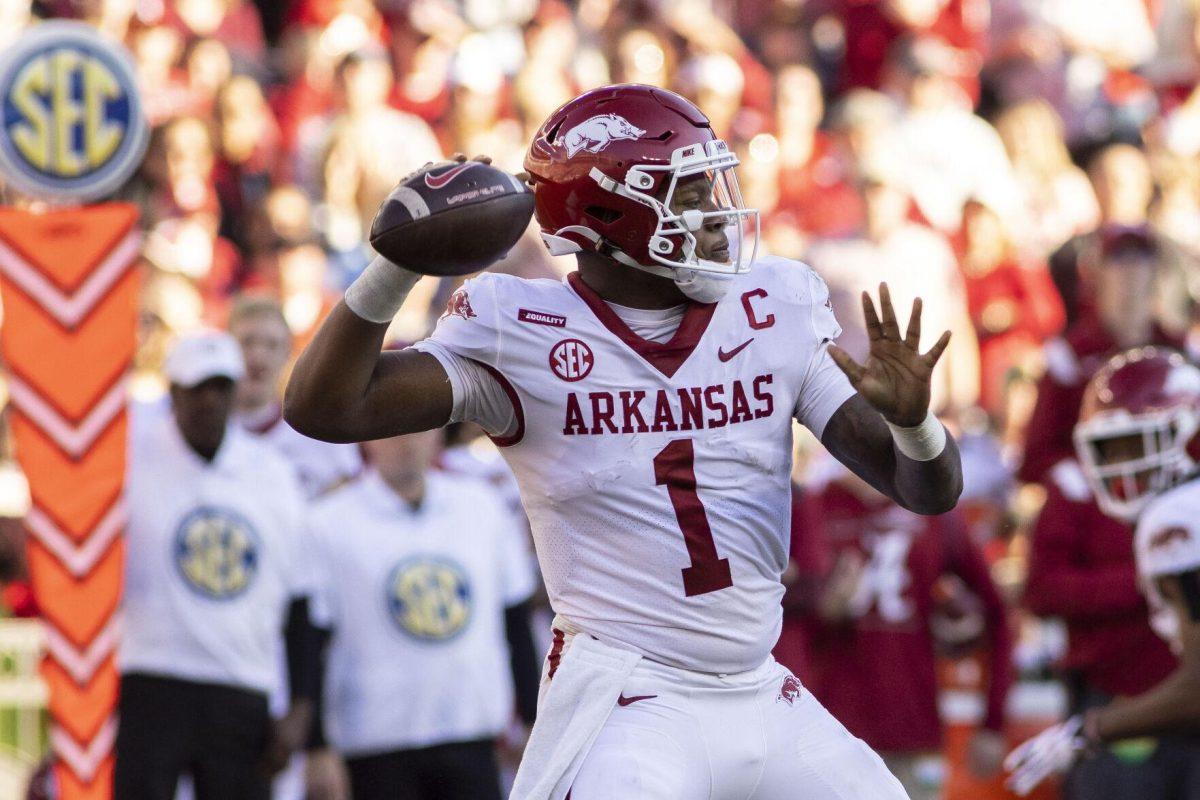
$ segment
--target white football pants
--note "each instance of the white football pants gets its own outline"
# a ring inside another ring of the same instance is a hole
[[[789,671],[771,659],[752,671],[722,676],[686,671],[642,659],[628,678],[619,699],[583,761],[570,789],[569,800],[908,800],[904,789],[869,746],[846,731]]]

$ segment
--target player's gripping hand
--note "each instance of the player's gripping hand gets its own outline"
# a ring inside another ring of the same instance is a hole
[[[1011,773],[1005,785],[1020,796],[1026,796],[1043,781],[1052,776],[1065,773],[1088,747],[1088,741],[1082,734],[1083,723],[1081,716],[1075,716],[1062,723],[1053,726],[1015,748],[1004,761],[1004,769]]]
[[[899,427],[914,427],[924,422],[929,409],[931,376],[933,369],[946,348],[951,335],[947,329],[925,355],[919,352],[922,302],[920,298],[915,299],[905,335],[901,336],[887,283],[881,283],[879,288],[880,310],[878,314],[869,293],[863,291],[862,302],[870,344],[870,351],[865,364],[860,365],[837,345],[829,345],[830,354],[858,392],[891,423]]]

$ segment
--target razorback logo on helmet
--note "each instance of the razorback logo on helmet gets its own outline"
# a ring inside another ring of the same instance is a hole
[[[783,679],[777,700],[776,702],[783,701],[789,705],[793,705],[794,701],[799,698],[802,690],[802,684],[796,677],[789,675]]]
[[[450,297],[441,318],[454,315],[467,319],[478,316],[473,310],[470,303],[468,294],[465,289],[457,289]]]
[[[1149,540],[1149,548],[1152,550],[1168,547],[1175,541],[1186,542],[1191,539],[1191,533],[1187,528],[1180,526],[1173,526],[1160,531],[1152,535]]]
[[[593,153],[603,150],[614,140],[635,140],[645,135],[646,131],[635,126],[622,116],[612,113],[594,116],[575,126],[568,131],[563,138],[563,143],[567,150],[568,157],[572,157],[582,150]]]

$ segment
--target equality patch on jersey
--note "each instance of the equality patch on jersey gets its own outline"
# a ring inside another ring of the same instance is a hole
[[[564,381],[573,382],[581,380],[589,374],[594,364],[594,356],[587,344],[577,339],[566,339],[559,342],[551,349],[549,357],[549,365],[553,373]]]
[[[567,320],[566,316],[522,308],[519,308],[517,317],[518,321],[523,322],[554,327],[565,327]]]
[[[178,527],[174,547],[175,561],[180,574],[191,589],[210,599],[227,600],[242,594],[250,586],[258,572],[261,548],[259,538],[252,525],[243,516],[229,509],[212,506],[196,508],[185,517]]]
[[[472,595],[469,581],[464,570],[453,561],[439,557],[419,556],[401,561],[389,574],[385,589],[385,600],[389,616],[402,632],[415,639],[432,642],[442,642],[452,639],[465,629],[470,620],[472,611]]]

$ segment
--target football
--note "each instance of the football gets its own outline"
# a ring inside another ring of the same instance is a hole
[[[370,242],[377,252],[394,263],[414,272],[442,276],[463,275],[481,270],[504,257],[526,229],[533,213],[534,199],[529,189],[516,177],[491,165],[476,161],[435,163],[419,170],[399,184],[383,203],[372,224]]]

